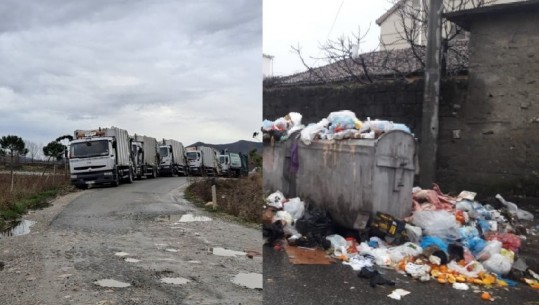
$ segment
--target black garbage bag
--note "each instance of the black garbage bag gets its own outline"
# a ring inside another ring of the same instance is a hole
[[[378,285],[383,285],[394,286],[396,283],[392,281],[385,278],[373,267],[363,267],[358,274],[358,277],[368,279],[370,279],[370,286],[374,288]]]
[[[274,246],[277,241],[284,239],[285,235],[283,228],[283,224],[280,220],[274,222],[270,224],[263,224],[263,236],[266,240],[266,244],[271,245],[269,246]]]
[[[295,224],[297,231],[303,235],[308,237],[311,242],[315,242],[324,248],[328,245],[327,240],[324,238],[327,236],[333,234],[333,222],[328,214],[325,210],[313,205],[309,205],[305,211],[303,216],[297,220]]]

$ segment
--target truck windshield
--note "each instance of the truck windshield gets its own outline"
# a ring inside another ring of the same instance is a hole
[[[226,157],[224,156],[220,156],[219,159],[219,163],[222,164],[227,164],[226,159]]]
[[[186,153],[188,160],[196,160],[197,158],[197,152],[188,152]]]
[[[164,146],[163,146],[159,148],[159,153],[161,157],[165,157],[168,156],[168,147]]]
[[[72,158],[84,158],[100,156],[105,156],[109,154],[109,149],[108,140],[98,140],[94,141],[91,141],[75,143],[70,144],[70,152]]]

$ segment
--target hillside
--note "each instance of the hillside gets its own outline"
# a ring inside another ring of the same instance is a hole
[[[208,146],[213,147],[218,150],[221,151],[227,148],[229,152],[241,152],[247,154],[254,148],[256,148],[259,154],[262,154],[263,144],[262,142],[255,142],[249,141],[241,140],[233,143],[223,144],[212,144],[200,142],[197,142],[190,145],[187,147],[194,146]]]

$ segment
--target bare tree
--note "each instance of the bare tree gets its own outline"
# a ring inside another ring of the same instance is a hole
[[[314,68],[308,65],[305,60],[300,47],[290,47],[298,56],[307,70],[307,72],[315,78],[315,80],[324,83],[335,79],[344,80],[351,80],[361,83],[371,83],[375,81],[375,77],[372,72],[380,68],[379,62],[379,58],[374,59],[371,53],[367,53],[361,54],[359,49],[362,42],[369,31],[369,29],[363,33],[358,29],[357,33],[353,33],[350,37],[343,36],[337,39],[329,39],[325,42],[320,44],[321,56],[310,58],[329,64],[329,66]]]
[[[321,57],[309,57],[323,62],[327,65],[314,68],[307,63],[300,47],[291,46],[292,50],[296,53],[307,70],[302,75],[308,75],[310,81],[325,83],[336,80],[342,81],[351,80],[357,83],[372,83],[380,79],[406,79],[410,74],[425,71],[426,31],[428,15],[428,0],[387,0],[393,4],[398,21],[395,25],[395,30],[400,38],[393,43],[405,44],[406,48],[394,51],[394,46],[381,44],[381,49],[361,54],[359,47],[369,30],[362,33],[360,29],[349,37],[343,37],[320,44]],[[442,75],[447,75],[453,71],[459,71],[465,69],[468,56],[467,49],[464,42],[466,38],[465,32],[466,31],[446,19],[442,19],[442,44],[441,48],[442,58]],[[497,0],[443,0],[445,12],[482,7]],[[449,65],[455,69],[448,69]]]
[[[424,60],[429,4],[429,0],[391,0],[396,8],[395,14],[397,14],[399,22],[395,24],[395,31],[400,37],[400,43],[404,42],[410,49],[413,55],[423,69],[426,65]],[[458,59],[467,59],[467,48],[463,47],[459,41],[466,41],[465,30],[443,17],[442,24],[441,59],[442,75],[446,75],[450,71],[447,67],[451,64],[448,59],[450,56],[457,59],[457,63],[463,61]],[[443,0],[443,12],[450,12],[481,7],[495,2],[497,0]],[[388,45],[382,46],[387,49],[392,47]]]
[[[37,156],[40,154],[41,148],[37,143],[30,141],[26,141],[26,146],[29,152],[28,155],[30,156],[31,160],[32,164],[33,163]]]

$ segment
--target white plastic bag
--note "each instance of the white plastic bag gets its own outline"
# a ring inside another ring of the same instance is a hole
[[[326,128],[329,123],[327,119],[322,119],[321,121],[315,124],[311,124],[301,130],[301,135],[300,137],[302,142],[306,145],[310,145],[313,140],[317,134],[321,132]]]
[[[482,251],[477,255],[476,259],[480,261],[484,261],[488,259],[495,254],[499,254],[501,249],[502,249],[502,242],[497,240],[490,240]]]
[[[508,273],[511,269],[512,263],[513,263],[509,257],[498,253],[496,253],[482,263],[486,270],[497,274],[503,275]]]
[[[334,255],[336,256],[347,255],[347,251],[346,250],[347,244],[346,239],[341,236],[337,234],[333,234],[333,235],[326,236],[326,239],[330,241],[331,242],[331,246],[334,250]]]
[[[283,206],[283,210],[288,212],[293,217],[294,221],[302,217],[304,213],[305,207],[305,205],[303,201],[298,197],[294,198],[291,198],[286,202],[282,204]]]
[[[283,207],[283,203],[286,199],[281,191],[277,190],[277,191],[269,195],[266,199],[266,204],[273,207],[278,209],[282,209]]]
[[[444,210],[426,211],[415,211],[412,217],[412,223],[424,229],[425,236],[426,235],[438,237],[446,242],[451,243],[460,238],[460,234],[458,230],[458,225],[454,215],[447,211]]]
[[[423,251],[423,249],[418,245],[411,242],[407,242],[399,246],[393,247],[388,249],[388,253],[390,256],[391,260],[393,263],[397,263],[401,261],[403,259],[408,256],[410,256],[414,257],[420,255]]]

